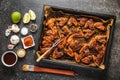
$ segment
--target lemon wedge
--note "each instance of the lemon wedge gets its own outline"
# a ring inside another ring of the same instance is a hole
[[[23,19],[23,23],[29,23],[31,18],[30,17],[29,13],[25,13]]]
[[[30,12],[28,12],[30,16],[31,21],[32,20],[35,20],[36,19],[36,15],[34,11],[30,10],[28,11]]]

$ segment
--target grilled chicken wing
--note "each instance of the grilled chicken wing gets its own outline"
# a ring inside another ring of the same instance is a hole
[[[90,19],[85,23],[84,28],[94,29],[94,23],[93,19]]]
[[[72,34],[72,31],[67,27],[69,26],[64,25],[66,26],[63,26],[62,30],[66,36],[67,33],[67,35]]]
[[[81,44],[78,40],[74,40],[76,41],[70,43],[69,45],[70,47],[73,51],[77,51],[81,49],[84,45],[85,44]]]
[[[77,63],[79,63],[81,59],[80,58],[79,54],[76,52],[74,54],[74,58]]]
[[[57,18],[57,23],[56,24],[57,26],[61,26],[61,27],[65,25],[67,23],[68,19],[67,17],[59,17],[61,18]]]
[[[56,18],[51,18],[48,20],[47,21],[45,24],[47,26],[51,28],[55,25]]]
[[[83,46],[81,50],[80,49],[79,54],[80,60],[85,57],[91,54],[88,46],[86,45],[84,46]]]
[[[79,18],[76,20],[80,20],[79,25],[83,27],[88,19],[83,17],[84,18]]]
[[[69,27],[70,26],[71,28],[72,25],[77,26],[78,24],[77,19],[76,21],[75,17],[71,16],[68,21],[67,23]]]
[[[42,41],[42,47],[51,47],[53,43],[52,42],[44,41],[46,40]]]
[[[54,36],[50,35],[52,36],[44,36],[43,38],[43,42],[44,40],[48,42],[48,43],[53,41],[54,40]]]
[[[90,51],[87,45],[86,45],[84,46],[83,46],[81,50],[80,49],[79,54],[75,52],[74,53],[74,57],[76,62],[80,62],[83,58],[89,55],[90,55]]]
[[[99,55],[95,56],[93,54],[93,60],[96,66],[100,66],[101,62],[102,64],[103,58],[103,57]]]
[[[66,39],[68,38],[64,38],[64,39],[58,46],[59,49],[64,49],[66,43]]]
[[[101,36],[97,36],[96,39],[97,41],[103,44],[105,44],[107,41],[107,36],[105,35],[99,35]]]
[[[50,30],[46,31],[46,35],[56,35],[57,34],[57,30],[53,29],[55,30]]]
[[[90,49],[93,48],[95,48],[97,44],[96,39],[94,37],[89,43],[88,45]]]
[[[81,60],[82,62],[88,65],[89,64],[90,64],[93,58],[92,55],[90,55],[86,57]]]
[[[82,30],[79,30],[79,31],[75,33],[73,37],[76,38],[83,38],[84,36],[84,32],[83,34]]]
[[[69,56],[72,57],[74,57],[74,53],[72,49],[71,49],[69,46],[67,50],[65,47],[64,52],[65,53]]]
[[[84,31],[83,29],[84,36],[87,40],[89,38],[96,32],[89,29],[85,29]]]
[[[61,52],[58,51],[58,48],[55,48],[54,52],[53,50],[52,58],[54,58],[54,59],[62,57],[64,54],[61,50]]]
[[[94,27],[102,31],[106,31],[106,28],[103,24],[103,22],[96,22],[94,25]]]

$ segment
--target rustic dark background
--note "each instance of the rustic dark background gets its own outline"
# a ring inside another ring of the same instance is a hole
[[[10,16],[11,12],[15,11],[19,11],[22,13],[22,17],[29,9],[31,9],[36,12],[37,18],[35,22],[33,22],[31,21],[28,25],[24,25],[22,22],[22,20],[19,24],[20,27],[26,26],[27,28],[31,23],[35,23],[39,25],[41,24],[42,11],[44,3],[45,4],[57,6],[74,9],[77,10],[83,10],[89,12],[93,12],[109,14],[116,15],[117,17],[115,29],[114,33],[113,40],[110,53],[109,65],[108,70],[105,77],[106,77],[106,80],[119,80],[120,78],[120,52],[120,30],[120,4],[117,2],[120,2],[119,0],[0,0],[0,57],[7,49],[7,45],[10,43],[9,38],[11,37],[6,38],[4,34],[5,30],[6,28],[7,30],[7,26],[12,24],[10,18]],[[7,68],[2,65],[1,60],[0,63],[0,80],[101,80],[100,77],[98,78],[91,77],[79,75],[74,76],[76,77],[71,77],[59,75],[43,73],[38,73],[24,72],[21,70],[21,66],[26,63],[27,64],[34,64],[35,62],[35,49],[37,49],[40,32],[39,30],[37,33],[32,34],[34,36],[36,44],[36,47],[32,48],[27,50],[27,54],[25,58],[19,60],[16,65],[12,68]],[[22,47],[22,44],[20,43],[15,47],[14,51],[18,50],[17,49]],[[22,37],[18,32],[18,34],[21,38]],[[43,26],[38,26],[41,27]],[[32,33],[28,33],[30,34]]]

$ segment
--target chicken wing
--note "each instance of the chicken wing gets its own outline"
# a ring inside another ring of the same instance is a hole
[[[45,24],[47,26],[51,28],[55,25],[56,18],[50,18],[50,20],[49,18]]]
[[[72,34],[72,31],[67,27],[69,26],[64,25],[66,26],[63,26],[62,30],[66,36],[66,33],[68,35]]]
[[[107,40],[107,36],[105,35],[99,35],[101,36],[96,36],[96,40],[101,43],[104,44],[106,44]]]
[[[72,25],[77,26],[78,24],[78,23],[74,16],[70,16],[70,17],[67,23],[69,27],[70,26],[71,28]]]
[[[65,54],[61,51],[60,53],[58,50],[58,48],[55,48],[54,52],[53,50],[52,58],[56,59],[61,57]]]
[[[88,19],[84,26],[84,28],[88,28],[93,30],[94,28],[94,23],[93,19],[89,19],[89,21]]]
[[[89,29],[85,29],[84,31],[83,29],[84,36],[87,40],[88,39],[96,32]]]
[[[97,45],[96,39],[94,38],[92,39],[91,40],[88,45],[90,49],[95,48]]]
[[[67,23],[68,19],[67,17],[59,17],[61,18],[57,18],[57,23],[56,24],[57,26],[61,26],[61,27],[65,25]]]
[[[69,46],[67,50],[65,47],[64,52],[64,53],[71,57],[74,57],[74,53],[72,49],[71,49]]]
[[[88,19],[83,17],[84,18],[78,18],[77,20],[81,21],[79,23],[79,25],[83,27]]]
[[[103,22],[96,22],[95,24],[94,22],[94,27],[102,31],[106,31],[106,28],[103,24]]]
[[[88,46],[86,45],[85,44],[79,52],[79,54],[80,60],[85,57],[91,54]]]
[[[92,55],[90,55],[86,57],[81,60],[81,62],[82,62],[88,65],[89,64],[91,63],[93,59]]]

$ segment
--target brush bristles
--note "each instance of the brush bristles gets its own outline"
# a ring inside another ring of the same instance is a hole
[[[29,69],[29,65],[24,64],[22,67],[23,72],[24,71],[28,71]]]

